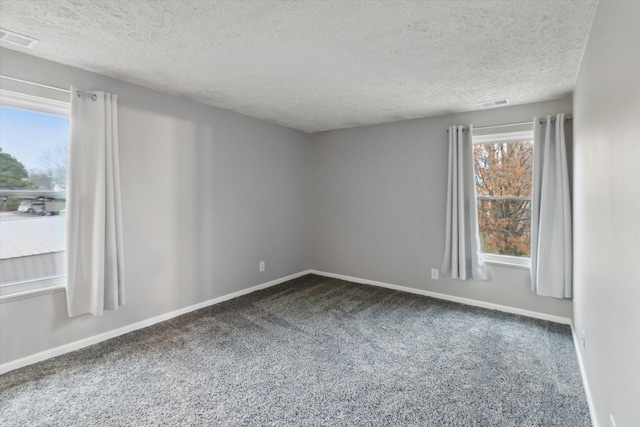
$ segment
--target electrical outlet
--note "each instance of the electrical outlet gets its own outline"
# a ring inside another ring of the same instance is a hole
[[[584,330],[582,330],[581,337],[581,343],[582,349],[585,349],[586,343],[586,334]]]
[[[265,270],[265,261],[260,261],[259,264],[259,272],[264,272]]]
[[[431,271],[431,279],[436,280],[440,279],[439,278],[439,270],[436,268],[432,268]]]
[[[616,424],[615,419],[613,415],[614,414],[610,414],[611,427],[616,427]]]

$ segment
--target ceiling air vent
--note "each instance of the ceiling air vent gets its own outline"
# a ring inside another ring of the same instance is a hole
[[[490,108],[504,106],[509,105],[509,100],[507,99],[501,99],[499,100],[487,101],[483,102],[479,102],[478,105],[482,108]]]
[[[26,48],[33,48],[38,42],[38,40],[33,38],[15,33],[4,29],[0,29],[0,41],[8,43]]]

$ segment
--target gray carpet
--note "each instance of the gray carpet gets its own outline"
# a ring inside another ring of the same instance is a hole
[[[0,422],[1,426],[71,425],[92,426],[113,425],[304,426],[566,426],[575,427],[591,425],[569,327],[557,324],[314,275],[310,275],[211,307],[65,355],[8,373],[0,377]]]

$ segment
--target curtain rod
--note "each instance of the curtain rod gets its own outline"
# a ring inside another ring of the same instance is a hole
[[[508,124],[494,125],[490,126],[474,127],[474,130],[495,128],[515,126],[521,125],[532,124],[535,122],[531,121],[526,121],[528,122],[523,122]],[[571,120],[573,116],[565,116],[565,120]],[[543,124],[546,119],[539,119],[539,124]],[[468,128],[464,126],[463,131],[464,132],[468,132]],[[551,117],[550,121],[556,121],[556,117]],[[447,134],[449,132],[448,128],[447,130]]]
[[[29,84],[31,85],[59,91],[67,93],[71,93],[70,89],[66,89],[44,84],[16,78],[3,75],[0,75],[0,79],[1,78],[21,83]],[[90,97],[94,102],[97,98],[97,95],[94,93],[77,90],[77,97],[84,96]]]

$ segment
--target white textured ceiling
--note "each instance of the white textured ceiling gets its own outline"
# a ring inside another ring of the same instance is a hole
[[[291,1],[97,0],[0,0],[0,27],[41,40],[34,50],[11,47],[47,59],[89,70],[308,132],[394,121],[478,109],[477,102],[509,97],[513,105],[563,97],[571,93],[598,0],[449,1]]]

